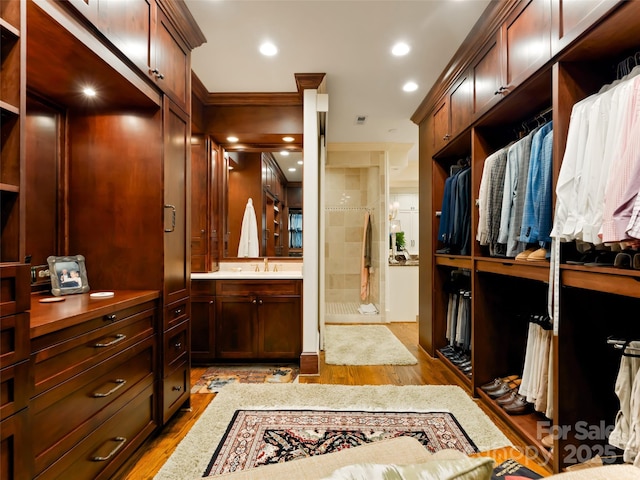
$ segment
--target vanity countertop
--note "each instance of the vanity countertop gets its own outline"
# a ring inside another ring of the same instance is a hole
[[[259,271],[256,271],[254,264],[249,264],[243,263],[236,266],[221,266],[220,270],[213,272],[196,272],[191,274],[191,280],[198,280],[234,279],[239,280],[248,279],[252,280],[259,279],[271,280],[276,279],[303,279],[302,264],[297,265],[289,264],[277,264],[277,271],[274,271],[276,263],[269,264],[269,271],[264,271],[262,263],[259,264]]]

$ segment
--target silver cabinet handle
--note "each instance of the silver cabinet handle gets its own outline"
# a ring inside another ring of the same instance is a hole
[[[124,437],[116,437],[111,440],[119,443],[108,455],[103,457],[101,456],[92,456],[91,459],[96,462],[101,461],[107,461],[113,457],[124,445],[128,440]]]
[[[99,348],[103,348],[111,346],[116,344],[122,341],[126,338],[126,335],[120,333],[115,335],[115,339],[113,341],[106,343],[96,343],[93,347]]]
[[[106,392],[95,392],[93,395],[94,398],[103,398],[109,396],[121,388],[126,384],[126,380],[122,379],[117,379],[113,381],[117,385],[110,390]]]
[[[174,231],[175,231],[176,219],[176,206],[167,204],[163,206],[166,209],[171,209],[172,211],[172,224],[170,229],[166,229],[165,227],[164,231],[166,233],[170,233]]]
[[[108,314],[110,315],[105,315],[104,319],[105,321],[109,321],[111,322],[116,320],[117,319],[117,315],[115,314]]]

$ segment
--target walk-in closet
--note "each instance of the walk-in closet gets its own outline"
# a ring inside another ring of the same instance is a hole
[[[599,455],[606,462],[634,461],[616,436],[609,438],[628,394],[619,391],[621,365],[626,373],[638,352],[631,341],[640,340],[640,327],[633,313],[640,310],[640,255],[634,269],[639,242],[635,240],[605,244],[597,237],[558,234],[558,181],[583,181],[583,169],[561,171],[572,127],[574,105],[625,80],[640,59],[640,2],[541,0],[495,2],[489,14],[474,28],[412,118],[420,127],[420,251],[420,345],[459,376],[472,394],[518,432],[541,458],[550,462],[556,472]],[[459,344],[451,340],[452,293],[461,293],[456,284],[463,271],[469,276],[471,342]],[[508,404],[481,388],[498,378],[507,379],[523,399],[521,404]],[[457,199],[468,204],[456,207],[450,198],[455,178],[468,163],[470,170],[470,195],[461,192]],[[452,237],[444,222],[462,218],[466,209],[471,211],[469,230]],[[591,178],[603,191],[606,177],[630,175],[617,170],[613,161],[605,174],[590,168]],[[470,248],[455,242],[452,238],[470,238]]]

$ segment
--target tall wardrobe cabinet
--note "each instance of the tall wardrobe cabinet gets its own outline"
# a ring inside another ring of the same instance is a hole
[[[477,239],[481,214],[479,200],[486,158],[519,140],[533,130],[552,121],[553,131],[551,181],[554,190],[562,167],[573,106],[622,76],[620,67],[640,60],[640,2],[597,0],[574,2],[566,0],[514,0],[491,3],[412,118],[419,126],[420,172],[420,293],[419,344],[453,371],[469,391],[516,431],[529,446],[556,471],[598,455],[612,457],[621,453],[608,443],[609,427],[613,425],[620,405],[614,387],[623,352],[612,345],[611,339],[640,340],[640,325],[625,312],[636,312],[640,307],[640,270],[575,264],[576,248],[575,242],[560,242],[558,263],[523,261],[484,246]],[[521,415],[510,414],[479,388],[494,378],[523,373],[531,323],[547,315],[550,297],[558,308],[551,312],[555,322],[551,330],[548,407],[541,411],[532,409]],[[446,182],[462,164],[470,167],[470,229],[471,249],[464,255],[447,245],[438,234]],[[469,320],[471,370],[461,371],[445,352],[452,339],[447,319],[451,292],[456,292],[456,279],[467,278],[471,296]],[[555,426],[561,434],[552,436],[553,450],[545,446],[541,439]]]
[[[26,392],[16,388],[16,399],[0,406],[2,427],[1,478],[51,478],[73,463],[75,478],[110,478],[144,440],[190,400],[190,241],[189,237],[191,110],[190,50],[207,41],[182,0],[130,0],[124,3],[110,0],[2,0],[0,7],[0,28],[2,35],[2,68],[0,106],[2,117],[2,165],[0,191],[2,198],[2,226],[1,289],[3,303],[9,292],[26,292],[27,305],[13,311],[2,303],[0,367],[3,382],[25,377]],[[46,278],[39,286],[37,271],[45,271],[47,256],[84,255],[90,291],[115,291],[115,297],[93,300],[87,294],[73,295],[60,305],[39,304],[38,299],[49,290]],[[42,416],[55,395],[79,402],[94,402],[79,415],[55,419],[60,428],[40,431],[36,442],[29,442],[16,428]],[[50,348],[65,361],[78,363],[62,369],[69,378],[40,385],[38,378],[49,372]],[[108,391],[105,409],[92,413],[100,401],[79,392],[90,383],[101,381],[95,374],[105,375],[107,385],[96,385],[96,392]],[[6,341],[16,328],[28,350],[9,355]],[[101,352],[90,366],[83,360],[89,338]],[[121,427],[136,433],[102,443],[101,437]],[[137,380],[110,383],[116,367]],[[97,441],[96,456],[91,462],[82,450]],[[92,99],[83,95],[80,89],[91,86],[96,93]],[[29,256],[34,270],[17,264]],[[128,365],[126,355],[136,355]]]

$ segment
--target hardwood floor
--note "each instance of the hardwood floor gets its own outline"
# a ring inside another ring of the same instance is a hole
[[[429,356],[418,346],[418,332],[417,323],[393,323],[386,324],[418,360],[418,365],[402,366],[347,366],[325,365],[324,354],[320,354],[320,376],[300,376],[299,383],[341,384],[350,385],[458,385],[462,386],[456,375],[443,366],[440,361]],[[152,479],[215,395],[195,394],[191,396],[191,409],[187,411],[179,411],[167,425],[144,445],[120,471],[116,477],[128,480]],[[490,411],[478,404],[521,452],[528,444]],[[519,452],[510,449],[492,452],[493,457],[498,463]],[[550,474],[549,470],[541,465],[530,462],[523,458],[514,457],[519,461],[542,474]],[[193,367],[191,373],[192,384],[196,382],[207,367]]]

